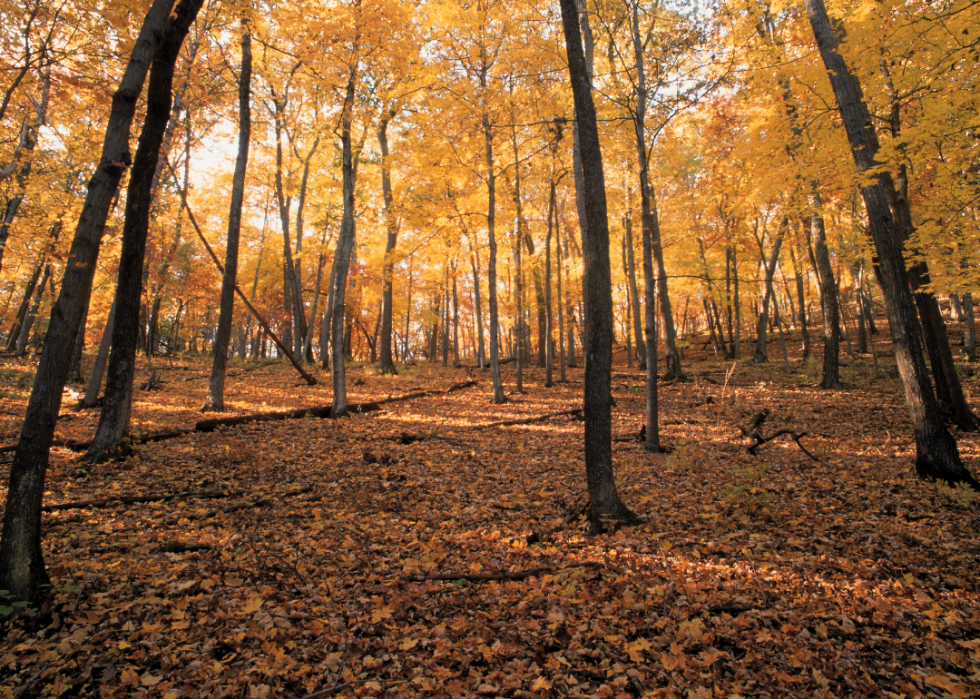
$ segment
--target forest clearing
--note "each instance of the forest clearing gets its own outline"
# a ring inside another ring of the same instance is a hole
[[[973,491],[923,481],[914,473],[914,445],[888,345],[878,339],[879,375],[868,356],[843,360],[844,392],[819,390],[819,371],[791,353],[792,375],[779,364],[736,365],[703,353],[703,337],[684,352],[693,381],[660,386],[665,455],[647,455],[635,437],[643,420],[643,374],[627,368],[619,350],[614,367],[614,456],[619,492],[644,523],[588,534],[581,423],[574,415],[479,430],[481,425],[561,412],[581,406],[581,370],[570,370],[568,383],[542,388],[543,372],[530,369],[523,396],[513,393],[513,370],[504,369],[509,403],[492,406],[486,373],[422,363],[382,377],[370,366],[349,367],[352,403],[415,393],[417,397],[338,420],[309,418],[253,423],[136,446],[126,458],[88,467],[69,448],[53,448],[45,505],[107,499],[111,502],[43,513],[44,549],[55,587],[39,630],[24,620],[10,627],[0,646],[0,693],[7,697],[356,697],[662,697],[966,697],[980,694],[980,592],[976,579],[978,508]],[[192,427],[207,390],[208,359],[157,358],[159,389],[135,393],[134,436]],[[282,362],[233,364],[229,369],[229,416],[330,403],[326,386],[307,386]],[[15,440],[31,380],[29,364],[2,358],[2,443]],[[794,429],[817,463],[786,436],[765,444],[754,457],[739,429],[764,407],[772,411],[762,430]],[[57,435],[62,440],[91,438],[98,410],[72,412],[67,395]],[[957,434],[964,461],[976,469],[980,437]],[[171,500],[126,504],[119,497],[175,495]],[[438,394],[472,376],[479,385]],[[980,381],[964,376],[965,390],[976,396]],[[429,438],[404,444],[406,434]],[[149,378],[143,361],[137,379]]]

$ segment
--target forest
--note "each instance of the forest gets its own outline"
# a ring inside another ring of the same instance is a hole
[[[980,5],[970,0],[557,0],[318,1],[226,0],[0,0],[0,502],[0,697],[563,697],[980,696],[980,590],[976,582],[980,438],[973,292],[980,268]]]

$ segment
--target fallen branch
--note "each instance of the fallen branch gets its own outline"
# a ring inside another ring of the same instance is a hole
[[[589,561],[569,564],[564,566],[544,566],[518,571],[484,574],[446,573],[418,576],[412,576],[408,579],[415,581],[448,581],[465,580],[473,582],[481,582],[507,580],[521,580],[546,574],[577,568],[602,568],[602,563]]]
[[[276,345],[280,351],[292,364],[296,370],[310,386],[317,385],[317,380],[300,365],[289,349],[282,342],[271,328],[266,320],[255,308],[236,283],[233,289],[249,311],[256,319],[268,336]],[[183,202],[184,208],[193,227],[219,272],[224,273],[223,266],[208,242],[196,220],[188,203],[186,190],[178,184],[176,186]],[[176,183],[179,179],[176,170],[165,156],[164,160],[173,175]]]
[[[195,427],[131,437],[123,441],[130,445],[139,445],[171,439],[195,432],[211,432],[222,426],[232,426],[261,421],[273,421],[311,417],[323,419],[331,417],[331,406],[316,406],[284,411],[276,411],[223,418],[214,418],[196,422]],[[453,384],[445,390],[426,390],[369,402],[348,404],[348,413],[365,413],[379,410],[382,405],[406,401],[436,395],[448,394],[478,385],[477,381],[472,380]],[[70,449],[76,452],[87,451],[92,441],[63,440],[54,439],[51,445]],[[0,446],[0,454],[16,451],[17,444]]]
[[[800,440],[808,433],[804,432],[797,433],[790,429],[780,429],[766,437],[762,434],[761,427],[771,412],[766,408],[753,416],[748,426],[737,427],[744,436],[755,440],[747,449],[748,453],[755,456],[759,447],[783,435],[790,435],[799,448],[814,461],[819,463],[819,459],[803,446]]]
[[[569,410],[562,411],[526,418],[493,422],[466,426],[452,427],[428,434],[412,433],[403,433],[395,439],[402,444],[410,444],[428,439],[439,438],[446,433],[463,431],[464,432],[481,430],[496,427],[530,424],[545,421],[555,417],[570,415],[580,416],[583,411],[582,407]]]
[[[201,499],[212,499],[233,497],[241,493],[236,492],[220,491],[194,491],[190,492],[176,493],[159,495],[125,496],[119,496],[110,498],[86,500],[42,506],[41,510],[47,512],[89,508],[102,508],[117,504],[125,504],[144,503],[196,498]]]

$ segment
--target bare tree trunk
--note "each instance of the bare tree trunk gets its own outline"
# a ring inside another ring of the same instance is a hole
[[[332,277],[335,281],[332,288],[333,300],[331,319],[332,327],[331,348],[333,395],[331,417],[336,418],[347,416],[344,340],[344,308],[350,262],[353,251],[355,234],[354,197],[356,170],[351,136],[356,80],[356,68],[351,68],[348,78],[342,120],[342,167],[343,213],[334,260]]]
[[[752,361],[757,364],[768,361],[766,346],[766,328],[769,317],[769,305],[770,299],[773,295],[773,279],[781,245],[788,225],[788,219],[784,217],[772,249],[768,263],[766,263],[762,238],[756,237],[765,273],[764,286],[762,294],[761,305],[757,327],[757,342],[755,355]]]
[[[964,337],[964,352],[969,362],[976,362],[976,344],[975,321],[974,308],[971,291],[962,295],[962,301],[963,319],[965,324]]]
[[[645,372],[647,360],[641,319],[641,307],[637,281],[634,248],[632,218],[631,208],[629,208],[624,220],[626,253],[627,257],[627,275],[632,312],[634,336],[637,357],[639,358],[639,369]]]
[[[489,254],[488,272],[490,327],[490,361],[493,389],[492,404],[501,404],[507,401],[502,384],[499,360],[499,319],[498,315],[496,266],[497,262],[497,246],[495,230],[495,180],[492,131],[489,115],[485,112],[483,116],[487,172],[488,202],[488,232]],[[486,87],[486,68],[481,75],[483,87]]]
[[[20,357],[24,356],[33,325],[37,317],[44,292],[51,273],[51,265],[49,263],[45,265],[44,272],[39,283],[34,302],[27,314],[22,325],[17,342],[16,347],[15,356]]]
[[[389,108],[383,111],[377,134],[381,153],[382,190],[385,210],[386,242],[382,273],[382,317],[380,341],[380,361],[379,370],[382,375],[397,375],[391,352],[393,313],[393,277],[394,255],[399,227],[394,205],[394,198],[391,180],[391,169],[387,131],[388,124],[395,115],[395,111]]]
[[[220,295],[220,311],[213,351],[213,361],[210,377],[208,395],[202,411],[224,412],[223,398],[224,385],[234,312],[234,299],[237,276],[239,243],[251,128],[251,114],[250,107],[252,62],[250,29],[244,17],[241,23],[241,45],[242,61],[239,77],[239,141],[234,173],[228,224],[226,255]]]
[[[636,515],[625,506],[619,495],[615,481],[612,459],[611,430],[611,408],[612,310],[609,238],[604,179],[595,110],[591,93],[591,86],[582,46],[575,0],[561,0],[561,7],[583,167],[583,192],[587,234],[585,239],[586,283],[584,287],[588,310],[584,394],[586,478],[589,495],[589,516],[593,529],[601,530],[604,520],[637,521]]]

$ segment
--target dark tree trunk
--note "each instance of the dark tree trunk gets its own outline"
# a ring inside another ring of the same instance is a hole
[[[146,114],[133,163],[127,192],[125,217],[116,296],[116,317],[108,366],[105,392],[98,427],[85,459],[93,461],[102,461],[126,434],[130,415],[141,306],[143,270],[154,174],[171,109],[174,68],[182,42],[203,0],[182,0],[176,15],[172,16],[153,58],[146,99]]]
[[[45,265],[44,272],[38,285],[38,288],[34,298],[34,301],[23,322],[16,345],[15,357],[24,357],[33,325],[37,317],[42,300],[51,272],[51,263]]]
[[[765,259],[762,238],[757,238],[759,249],[760,257],[764,267],[765,276],[757,328],[757,342],[756,351],[752,361],[757,364],[767,362],[766,334],[767,324],[769,320],[769,309],[770,299],[773,295],[773,279],[781,246],[789,220],[784,217],[772,249],[768,263]]]
[[[637,280],[634,248],[632,218],[631,212],[629,208],[624,221],[627,264],[627,274],[633,322],[633,331],[637,357],[639,358],[639,369],[645,372],[647,361],[645,344],[643,338],[643,328],[640,320],[642,316]]]
[[[546,325],[545,337],[546,349],[546,360],[545,365],[546,375],[544,385],[551,388],[554,384],[553,379],[554,351],[553,342],[552,282],[551,247],[554,229],[554,220],[556,216],[556,185],[553,171],[549,185],[549,198],[545,254],[545,274],[544,285]]]
[[[820,388],[830,390],[841,390],[839,371],[840,339],[839,306],[837,300],[836,286],[827,246],[824,220],[821,215],[813,213],[810,221],[815,260],[820,282],[824,335],[823,367]]]
[[[561,0],[561,8],[575,108],[583,170],[583,195],[586,218],[585,259],[587,271],[585,289],[588,311],[584,392],[586,477],[589,495],[589,516],[593,529],[601,529],[606,519],[635,521],[637,516],[623,504],[616,486],[612,459],[611,420],[612,300],[608,225],[603,170],[596,117],[581,39],[575,0]]]
[[[382,274],[382,296],[379,369],[382,375],[393,375],[397,374],[392,355],[393,291],[393,277],[394,255],[397,242],[398,228],[397,216],[394,207],[394,198],[391,180],[391,170],[387,129],[390,119],[395,115],[394,111],[389,109],[384,112],[377,134],[381,153],[382,190],[385,209],[386,243]]]
[[[226,255],[220,295],[220,311],[213,351],[213,361],[210,377],[208,395],[202,411],[224,412],[223,395],[229,345],[234,315],[234,297],[237,278],[238,254],[251,127],[251,114],[250,107],[252,60],[250,30],[246,21],[242,19],[241,36],[242,63],[239,78],[239,141],[234,173],[228,224]]]
[[[801,329],[803,350],[803,363],[807,362],[812,353],[812,350],[806,311],[805,290],[804,280],[799,260],[796,251],[795,245],[790,248],[791,260],[793,265],[796,289],[798,300],[799,313],[798,317]]]
[[[980,485],[963,465],[954,439],[945,427],[929,378],[920,342],[920,330],[904,261],[898,241],[898,235],[887,192],[894,187],[890,174],[876,163],[879,148],[871,117],[857,81],[842,58],[823,0],[805,0],[805,6],[818,46],[829,76],[858,170],[868,177],[861,189],[869,219],[869,225],[878,258],[877,270],[885,296],[898,368],[904,386],[917,446],[916,466],[920,476],[954,482],[965,482],[978,490]]]
[[[976,362],[976,344],[975,323],[974,306],[971,292],[966,292],[962,297],[963,320],[965,324],[964,337],[964,352],[968,361],[972,362]]]
[[[16,348],[18,339],[29,310],[32,297],[33,299],[44,266],[43,261],[36,266],[30,278],[7,339],[6,351],[13,352]]]
[[[12,600],[38,601],[47,595],[49,581],[42,555],[40,520],[48,457],[73,349],[91,290],[104,224],[120,180],[130,160],[129,149],[130,127],[150,62],[173,5],[172,0],[155,0],[148,11],[119,87],[114,95],[100,162],[89,184],[86,197],[66,263],[60,293],[52,314],[17,448],[11,468],[0,550],[0,589],[7,590]],[[178,22],[190,24],[200,5],[200,0],[182,0],[172,27]],[[174,32],[168,30],[162,39],[165,43]]]

